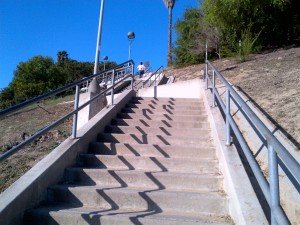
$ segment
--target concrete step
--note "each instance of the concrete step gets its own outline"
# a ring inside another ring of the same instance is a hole
[[[162,145],[142,144],[144,145],[137,144],[115,143],[91,142],[89,148],[89,153],[93,154],[114,155],[118,154],[119,155],[145,156],[152,157],[180,158],[194,158],[211,159],[215,159],[216,157],[215,149],[212,147],[206,147],[194,146],[190,147],[186,146],[174,146]]]
[[[141,190],[152,190],[165,189],[171,191],[187,191],[191,192],[210,191],[214,192],[222,190],[223,186],[223,176],[216,174],[194,174],[186,173],[162,172],[149,172],[130,170],[132,171],[125,171],[101,169],[73,168],[68,168],[66,171],[66,183],[80,185],[95,185],[103,189],[116,188],[128,187]]]
[[[188,104],[189,103],[193,103],[197,102],[198,103],[203,104],[203,99],[197,98],[172,98],[164,97],[160,98],[146,97],[134,97],[129,101],[132,102],[139,102],[137,103],[149,102],[159,104],[167,103],[170,104],[177,104],[184,103]]]
[[[128,156],[116,155],[103,155],[85,154],[81,154],[79,163],[82,167],[89,168],[103,168],[111,170],[137,170],[151,172],[161,172],[165,171],[183,173],[191,173],[214,174],[219,173],[219,168],[217,160],[209,159],[203,159],[191,158],[187,160],[186,158],[170,158],[156,157],[134,156],[126,155]]]
[[[193,216],[180,215],[183,213],[165,213],[160,210],[147,210],[143,211],[137,210],[122,210],[118,209],[110,210],[99,210],[98,208],[86,207],[79,207],[73,208],[69,206],[62,206],[58,207],[42,207],[38,209],[33,209],[27,212],[25,219],[25,225],[45,225],[45,221],[47,221],[47,225],[58,225],[56,224],[65,225],[101,225],[150,225],[234,225],[229,215],[211,214],[204,213],[197,216],[191,215]]]
[[[159,135],[159,134],[168,136],[172,136],[193,137],[204,137],[209,138],[210,136],[210,131],[209,129],[197,128],[180,128],[160,127],[156,127],[126,126],[117,126],[111,125],[106,127],[105,132],[108,133],[132,134],[154,134]]]
[[[158,98],[152,97],[137,97],[139,96],[131,98],[131,101],[142,101],[147,102],[145,101],[162,102],[175,102],[199,102],[203,103],[203,99],[197,98],[176,98],[162,97]]]
[[[174,101],[167,99],[160,99],[156,100],[154,99],[142,100],[138,100],[133,98],[129,103],[130,104],[143,104],[150,105],[148,104],[157,105],[171,105],[175,107],[178,106],[185,106],[196,105],[202,106],[204,105],[203,101],[190,99],[183,99]]]
[[[151,127],[149,126],[156,127],[164,127],[183,128],[209,128],[210,126],[208,122],[209,121],[172,121],[164,119],[162,120],[156,120],[136,119],[113,119],[112,122],[113,125],[132,126]]]
[[[172,110],[167,108],[163,109],[152,109],[148,107],[144,107],[146,108],[124,108],[122,109],[122,113],[132,113],[148,115],[162,114],[177,115],[192,115],[194,116],[206,114],[206,112],[204,109],[192,110]]]
[[[118,118],[125,119],[134,119],[153,120],[158,120],[177,121],[194,121],[199,122],[208,120],[206,115],[198,115],[194,116],[190,115],[172,115],[167,113],[161,114],[157,114],[147,115],[143,114],[125,113],[118,113],[117,116]]]
[[[145,108],[152,109],[162,109],[179,110],[203,110],[204,108],[204,106],[202,105],[192,105],[194,104],[186,105],[176,105],[176,106],[172,104],[161,104],[161,105],[149,103],[139,104],[127,103],[126,106],[128,108],[136,108],[141,109]]]
[[[201,146],[211,146],[211,139],[206,135],[195,137],[182,136],[176,135],[178,136],[157,135],[147,134],[131,134],[103,133],[99,133],[97,141],[102,142],[122,143],[137,144],[147,144],[168,145],[181,145],[192,146],[196,145]]]
[[[104,189],[94,186],[80,186],[56,185],[58,186],[53,186],[48,189],[48,201],[54,204],[61,203],[79,207],[83,206],[96,207],[100,210],[122,209],[123,210],[138,210],[142,211],[147,210],[160,210],[165,212],[180,213],[184,211],[186,215],[198,215],[202,213],[223,214],[228,213],[228,198],[221,192],[186,192],[168,191],[161,189],[151,191],[147,190],[139,190],[131,189],[127,187],[121,188]]]

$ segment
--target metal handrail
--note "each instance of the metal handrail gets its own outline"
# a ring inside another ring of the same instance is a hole
[[[65,86],[52,91],[45,94],[29,100],[25,102],[7,109],[0,111],[0,118],[10,113],[14,112],[40,100],[44,99],[76,86],[76,92],[75,97],[74,110],[66,114],[59,119],[53,122],[49,125],[41,129],[27,139],[15,146],[11,149],[0,155],[0,162],[6,159],[20,150],[25,146],[36,140],[36,139],[44,134],[48,131],[57,126],[73,115],[74,116],[73,125],[73,132],[72,137],[76,139],[77,116],[78,112],[82,109],[87,106],[96,99],[102,95],[107,93],[108,91],[112,91],[112,98],[114,93],[113,93],[115,86],[127,79],[131,77],[131,88],[133,88],[134,70],[134,61],[130,60],[117,66],[101,72],[102,73],[95,74]],[[79,88],[80,84],[98,76],[112,69],[112,81],[116,80],[114,79],[115,72],[115,68],[121,65],[125,64],[129,65],[130,62],[131,66],[127,66],[123,68],[125,69],[131,68],[131,73],[125,76],[120,79],[115,83],[113,82],[112,85],[105,90],[96,95],[86,102],[80,106],[78,106],[79,94]],[[113,105],[113,99],[112,102]]]
[[[213,105],[214,107],[217,99],[221,109],[226,116],[226,145],[231,145],[231,128],[234,133],[243,151],[254,174],[271,210],[271,224],[290,224],[289,220],[282,209],[280,202],[278,166],[278,156],[298,183],[299,186],[300,182],[300,165],[288,151],[278,140],[266,126],[258,117],[228,82],[208,60],[206,60],[205,71],[205,80],[207,90],[208,88],[208,81],[210,82],[212,90],[213,100]],[[251,152],[242,134],[230,113],[230,103],[232,99],[250,120],[267,142],[269,159],[269,184],[264,176],[257,162]],[[224,103],[216,87],[215,81],[216,76],[221,80],[226,89],[226,98]],[[208,72],[208,67],[212,68],[212,79],[210,79]]]
[[[134,64],[133,60],[128,60],[130,61],[127,61],[118,65],[93,75],[91,75],[80,80],[74,82],[62,87],[56,89],[47,93],[28,100],[26,101],[6,109],[0,111],[0,118],[8,114],[16,111],[31,104],[39,101],[54,95],[58,94],[71,88],[76,86],[77,85],[91,80],[95,77],[98,77],[102,75],[102,74],[106,74],[106,73],[115,69],[117,69],[121,66],[119,65],[125,65],[124,69],[131,67],[133,66],[127,66]]]
[[[142,88],[144,88],[144,86],[149,80],[149,84],[148,87],[152,86],[151,85],[150,81],[151,83],[151,78],[155,75],[154,83],[155,82],[156,83],[157,76],[157,72],[163,68],[163,66],[161,66],[152,74],[151,75],[149,78],[142,82]]]

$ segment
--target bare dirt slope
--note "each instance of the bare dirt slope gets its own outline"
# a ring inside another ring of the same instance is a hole
[[[233,59],[219,60],[211,62],[229,82],[241,89],[251,100],[269,119],[277,128],[281,130],[286,137],[295,145],[296,149],[300,150],[300,63],[300,48],[292,48],[288,49],[280,49],[267,53],[252,55],[248,61],[240,63]],[[168,70],[167,75],[176,75],[176,81],[192,79],[198,77],[203,77],[204,64],[178,69]]]
[[[71,95],[66,97],[40,102],[0,119],[0,154],[4,153],[38,131],[40,129],[51,123],[72,110],[73,108],[73,104],[61,104],[74,99],[73,95]],[[14,155],[0,163],[0,193],[10,186],[15,181],[50,152],[70,135],[73,120],[69,119],[59,126],[43,135]]]

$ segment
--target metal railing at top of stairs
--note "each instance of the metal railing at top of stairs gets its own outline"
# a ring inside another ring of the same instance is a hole
[[[221,109],[225,115],[226,119],[226,145],[231,145],[231,128],[234,133],[242,149],[264,195],[269,205],[271,213],[271,225],[277,224],[279,225],[290,224],[290,223],[280,204],[279,181],[279,176],[278,172],[279,158],[289,172],[293,177],[292,183],[297,182],[298,187],[300,184],[300,165],[288,151],[278,140],[246,103],[235,90],[210,62],[206,59],[205,74],[205,80],[207,90],[209,81],[211,85],[213,106],[216,106],[216,97]],[[268,151],[269,177],[269,183],[265,178],[260,168],[237,125],[230,112],[231,101],[235,102],[243,112],[244,117],[248,117],[251,122],[257,129],[265,140]],[[218,77],[222,84],[226,89],[226,98],[224,103],[216,87],[216,77]],[[208,74],[208,70],[212,70],[212,74]]]
[[[145,85],[148,81],[148,87],[149,87],[154,83],[156,87],[157,83],[159,83],[160,79],[160,73],[158,73],[162,70],[163,66],[160,66],[154,73],[149,76],[149,78],[148,78],[144,81],[142,83],[142,87],[143,89]],[[154,79],[153,81],[151,85],[151,79],[154,75]]]
[[[108,93],[106,92],[111,91],[111,104],[113,104],[114,90],[116,86],[127,79],[131,79],[131,89],[133,89],[134,73],[134,61],[130,60],[123,63],[96,74],[90,76],[69,84],[65,86],[52,91],[19,104],[4,110],[0,111],[0,119],[5,117],[7,115],[30,105],[31,104],[55,95],[75,87],[76,89],[75,93],[74,110],[66,114],[59,119],[53,122],[49,125],[41,129],[27,139],[12,148],[4,153],[0,155],[0,162],[6,159],[20,150],[27,145],[33,142],[38,138],[50,130],[56,127],[62,123],[70,117],[73,116],[73,120],[72,137],[74,139],[76,138],[77,124],[77,117],[79,111],[87,106],[92,102],[102,95]],[[108,77],[106,74],[110,73],[110,78],[112,82],[110,87],[101,92],[90,99],[90,100],[79,106],[79,102],[80,86],[84,83],[88,82],[92,79],[104,79]],[[115,82],[117,78],[119,81]]]

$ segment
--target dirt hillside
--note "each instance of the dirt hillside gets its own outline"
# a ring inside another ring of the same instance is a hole
[[[213,64],[229,82],[241,89],[244,93],[268,118],[277,128],[281,130],[284,135],[295,145],[296,149],[300,150],[300,63],[300,48],[292,48],[288,49],[279,49],[271,52],[267,52],[260,54],[252,55],[248,61],[239,63],[235,59],[231,59],[212,61]],[[176,75],[176,81],[192,79],[198,77],[203,77],[204,64],[178,69],[168,70],[167,75]]]

